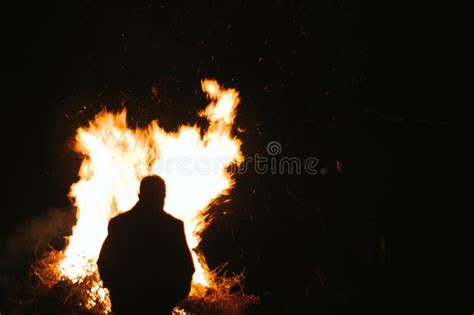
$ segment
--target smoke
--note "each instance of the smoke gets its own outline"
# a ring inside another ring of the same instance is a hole
[[[4,253],[1,255],[5,258],[4,263],[8,266],[17,268],[20,267],[29,266],[36,258],[41,256],[46,251],[52,247],[60,250],[65,244],[65,237],[71,234],[72,227],[75,223],[75,211],[71,207],[60,209],[51,209],[43,216],[35,218],[18,226],[12,234],[5,240]]]
[[[10,309],[14,309],[31,295],[31,282],[29,279],[32,264],[41,256],[52,248],[59,249],[63,249],[65,245],[65,237],[70,235],[76,220],[75,215],[75,209],[70,207],[59,209],[52,209],[46,212],[43,216],[34,218],[17,226],[15,230],[7,237],[0,252],[0,312]]]

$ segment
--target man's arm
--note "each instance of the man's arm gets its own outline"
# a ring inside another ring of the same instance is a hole
[[[113,226],[112,221],[110,221],[108,227],[108,234],[101,248],[100,254],[97,263],[100,276],[103,282],[105,287],[109,287],[112,277],[111,272],[113,268],[112,263],[113,265],[114,246],[116,242],[114,240],[115,232]]]
[[[194,273],[195,269],[193,262],[192,256],[186,241],[184,225],[182,221],[179,221],[179,228],[180,234],[179,232],[178,242],[179,248],[183,254],[183,258],[184,270],[185,273],[189,278],[191,280]]]

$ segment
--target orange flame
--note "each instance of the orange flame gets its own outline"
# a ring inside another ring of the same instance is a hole
[[[224,195],[231,189],[234,182],[227,168],[233,164],[239,164],[243,159],[240,140],[232,135],[231,131],[239,101],[238,92],[233,89],[223,89],[215,80],[203,80],[202,90],[207,93],[211,103],[199,114],[209,120],[209,127],[203,134],[198,126],[181,126],[178,132],[173,133],[164,131],[155,120],[144,130],[128,128],[126,121],[126,110],[116,114],[105,111],[97,115],[87,128],[78,128],[76,139],[76,149],[84,158],[79,172],[80,180],[71,186],[70,196],[74,199],[77,210],[77,222],[70,237],[62,259],[57,266],[62,276],[76,282],[87,276],[97,272],[97,261],[102,244],[106,237],[108,221],[115,216],[132,208],[138,200],[139,183],[144,176],[151,174],[157,174],[164,178],[167,186],[167,194],[165,202],[165,211],[184,222],[187,244],[191,250],[196,270],[193,279],[191,295],[199,295],[203,293],[203,289],[215,286],[214,275],[210,271],[203,255],[194,250],[201,240],[200,235],[212,220],[205,215],[208,208],[217,197]],[[107,293],[100,282],[93,289],[103,302],[108,304]]]

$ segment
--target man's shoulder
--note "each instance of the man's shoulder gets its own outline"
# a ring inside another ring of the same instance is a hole
[[[148,219],[152,219],[157,217],[152,216],[153,217],[144,216],[138,213],[132,209],[126,212],[120,214],[109,220],[109,229],[119,229],[133,222],[142,221]],[[176,229],[180,229],[184,228],[184,221],[180,220],[165,212],[157,216],[162,218],[158,220],[166,224],[166,225],[174,227]]]
[[[123,213],[122,213],[109,220],[109,228],[112,227],[119,226],[124,223],[130,220],[133,216],[133,214],[131,210],[128,211]]]
[[[164,216],[169,223],[174,225],[178,227],[180,227],[184,226],[184,222],[182,220],[178,219],[171,215],[165,212],[164,211]]]

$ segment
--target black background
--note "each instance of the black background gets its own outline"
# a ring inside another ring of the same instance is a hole
[[[466,105],[452,98],[462,86],[451,87],[440,82],[450,79],[442,74],[451,64],[446,54],[453,40],[443,16],[412,8],[380,7],[373,15],[363,3],[325,0],[321,1],[262,1],[156,2],[120,4],[104,1],[73,1],[55,4],[21,4],[5,7],[2,44],[6,95],[2,109],[7,111],[2,141],[7,202],[3,205],[0,235],[5,242],[24,224],[56,207],[68,211],[67,189],[76,179],[80,158],[70,149],[74,133],[105,106],[112,111],[127,107],[130,126],[144,126],[155,117],[170,131],[182,123],[195,123],[195,112],[206,104],[199,87],[201,78],[213,77],[225,86],[238,88],[242,99],[237,120],[245,154],[264,153],[268,141],[280,141],[285,156],[317,157],[327,175],[258,175],[253,172],[238,176],[227,215],[219,216],[209,230],[202,245],[212,267],[229,260],[230,271],[246,271],[246,292],[262,296],[257,313],[296,313],[347,314],[359,309],[398,314],[414,310],[419,314],[470,312],[473,294],[470,231],[473,216],[468,205],[467,171],[469,167]],[[19,272],[5,260],[8,272]],[[336,171],[336,160],[343,164],[342,172]],[[157,97],[150,92],[152,85],[158,89]],[[369,66],[369,36],[372,58]],[[372,85],[368,88],[369,67]]]

